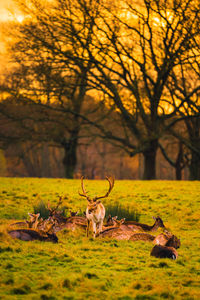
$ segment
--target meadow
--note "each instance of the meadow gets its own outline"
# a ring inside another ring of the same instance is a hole
[[[38,241],[28,242],[12,239],[7,233],[10,224],[17,220],[27,219],[27,212],[33,212],[33,208],[39,201],[50,202],[52,206],[56,204],[60,195],[65,195],[64,204],[68,210],[84,211],[88,202],[77,194],[80,189],[80,180],[16,178],[0,178],[0,299],[94,299],[117,299],[124,300],[137,299],[200,299],[200,182],[174,181],[136,181],[116,180],[114,188],[108,198],[102,200],[105,207],[116,202],[124,206],[134,208],[140,215],[140,221],[149,225],[153,224],[152,216],[159,216],[163,219],[165,226],[181,240],[181,246],[178,250],[178,259],[174,261],[169,259],[160,259],[150,256],[150,252],[153,246],[150,242],[137,242],[87,238],[83,232],[72,232],[65,230],[58,232],[59,244]],[[86,180],[85,184],[91,195],[103,195],[107,190],[107,184],[106,180],[92,181]]]

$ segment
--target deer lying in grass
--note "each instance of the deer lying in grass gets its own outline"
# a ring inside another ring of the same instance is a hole
[[[87,221],[86,216],[82,216],[72,215],[71,216],[67,218],[67,222],[72,222],[78,225],[80,224],[81,225],[87,225]]]
[[[155,238],[153,241],[154,244],[170,247],[176,248],[176,249],[180,247],[181,243],[180,242],[180,238],[179,240],[176,236],[169,232],[165,231],[165,232],[160,234],[156,237]]]
[[[8,226],[18,226],[27,228],[28,226],[28,228],[32,228],[36,229],[38,226],[43,220],[44,219],[40,219],[39,221],[40,213],[36,214],[28,213],[29,218],[30,219],[25,221],[13,223]]]
[[[49,213],[49,217],[54,219],[53,220],[58,224],[64,223],[68,220],[67,219],[64,215],[64,209],[58,210],[58,208],[63,202],[63,198],[64,197],[60,196],[56,206],[52,208],[50,205],[49,200],[47,206]]]
[[[180,240],[174,235],[168,232],[162,233],[157,236],[152,235],[144,232],[140,232],[132,234],[129,240],[132,241],[140,241],[138,240],[144,241],[148,241],[153,242],[153,243],[158,245],[171,247],[176,248],[176,249],[180,247]]]
[[[114,218],[113,217],[114,225],[109,227],[108,227],[101,232],[100,231],[99,238],[110,238],[120,240],[129,240],[130,237],[133,233],[132,229],[128,228],[125,224],[124,226],[125,219],[117,220]]]
[[[55,232],[65,229],[71,230],[74,231],[78,229],[81,229],[86,230],[87,228],[87,221],[86,217],[85,217],[74,216],[72,217],[67,218],[66,222],[61,224],[57,224],[54,228]]]
[[[45,220],[43,223],[43,228],[39,230],[29,229],[19,229],[8,231],[8,234],[13,238],[17,238],[24,241],[31,241],[35,240],[46,241],[50,241],[56,243],[58,242],[58,239],[53,230],[54,223],[50,222],[49,220]]]
[[[128,239],[131,241],[148,241],[153,242],[156,237],[150,234],[141,232],[136,233],[132,234],[130,238]]]
[[[79,195],[86,198],[88,202],[87,208],[86,211],[87,224],[87,228],[86,232],[88,237],[89,233],[89,229],[90,225],[92,226],[93,235],[94,239],[102,230],[103,222],[105,215],[105,208],[99,199],[105,198],[108,197],[114,185],[114,178],[112,177],[106,177],[109,183],[109,188],[107,193],[103,196],[102,196],[91,198],[88,196],[86,190],[85,190],[83,181],[84,177],[82,175],[81,180],[82,193],[79,193]]]
[[[78,228],[81,228],[86,229],[87,225],[87,221],[86,217],[77,216],[77,213],[79,212],[74,212],[70,211],[70,217],[64,217],[63,214],[63,210],[57,210],[60,205],[62,204],[64,198],[60,197],[56,207],[55,208],[51,208],[49,203],[48,202],[49,217],[50,215],[49,219],[54,221],[53,222],[55,223],[54,230],[55,232],[59,231],[63,229],[69,229],[73,231]]]
[[[151,251],[150,255],[155,257],[158,258],[170,258],[175,260],[176,258],[177,260],[178,254],[175,248],[171,247],[164,246],[160,245],[155,245]]]
[[[164,228],[165,228],[164,224],[161,218],[159,217],[153,217],[154,221],[155,220],[154,224],[150,226],[150,225],[145,224],[134,221],[125,221],[124,224],[128,226],[128,227],[133,229],[134,231],[138,230],[145,231],[149,231],[153,232],[157,230],[159,227]]]
[[[58,240],[57,236],[53,233],[51,234],[47,232],[43,235],[37,231],[36,230],[28,229],[18,229],[14,230],[8,231],[8,233],[12,238],[16,238],[25,241],[31,241],[35,240],[44,241],[50,241],[56,243],[58,242]]]
[[[36,228],[40,225],[38,224],[41,224],[43,221],[42,217],[41,219],[39,219],[40,215],[40,213],[35,214],[29,213],[28,214],[30,218],[31,219],[26,221],[28,225],[29,228],[38,229]]]
[[[29,225],[29,229],[23,228],[25,229],[17,229],[8,231],[8,234],[13,238],[22,239],[20,240],[27,241],[39,240],[42,241],[50,241],[56,243],[58,242],[58,239],[54,232],[54,229],[55,223],[51,218],[45,219],[47,220],[39,219],[40,213],[36,214],[27,213],[29,214],[30,220],[24,223]]]

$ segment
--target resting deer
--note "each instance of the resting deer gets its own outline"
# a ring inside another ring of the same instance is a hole
[[[53,228],[55,224],[55,222],[49,218],[41,223],[40,226],[37,226],[37,230],[33,229],[19,229],[8,231],[8,233],[12,238],[16,238],[20,239],[24,241],[31,241],[35,240],[46,241],[50,241],[56,243],[58,242],[58,239],[54,232]]]
[[[73,215],[71,212],[71,216],[67,218],[67,222],[73,222],[73,223],[86,225],[87,223],[87,221],[86,216],[81,216]]]
[[[29,229],[30,228],[36,229],[37,228],[39,224],[43,222],[43,221],[42,217],[39,221],[40,213],[35,214],[29,213],[28,214],[30,218],[30,220],[26,221],[28,225]]]
[[[78,228],[82,228],[85,229],[87,225],[87,221],[86,217],[77,216],[77,213],[79,212],[74,212],[70,211],[70,217],[65,217],[61,214],[63,214],[63,211],[61,210],[59,211],[57,210],[58,208],[62,203],[63,198],[61,196],[55,208],[51,208],[49,202],[48,203],[49,217],[50,215],[49,220],[51,220],[55,223],[54,230],[56,232],[57,232],[63,229],[69,229],[73,231]]]
[[[102,238],[110,238],[120,240],[129,240],[130,236],[134,233],[132,233],[132,229],[129,228],[125,225],[124,224],[125,219],[119,220],[115,220],[115,218],[113,218],[114,224],[113,226],[108,227],[104,230],[101,233],[100,231],[99,237]]]
[[[66,229],[74,231],[77,229],[81,229],[86,230],[87,226],[87,219],[85,217],[73,216],[75,217],[71,217],[67,218],[66,222],[65,222],[61,224],[57,224],[55,227],[55,232],[59,231],[63,229]]]
[[[58,208],[63,202],[63,197],[60,196],[57,204],[56,207],[52,208],[51,209],[49,201],[48,204],[49,216],[53,218],[58,224],[66,222],[67,218],[63,216],[63,210],[60,210],[59,212]]]
[[[50,241],[56,243],[58,242],[58,238],[57,237],[54,233],[52,234],[51,234],[47,232],[43,236],[42,234],[35,230],[29,229],[18,229],[14,230],[8,231],[8,233],[12,238],[16,238],[25,241],[31,241],[35,240],[44,241]]]
[[[134,221],[125,221],[125,223],[123,223],[134,230],[137,230],[138,227],[138,230],[145,231],[149,231],[153,232],[157,230],[159,227],[164,228],[165,228],[164,224],[161,218],[159,217],[153,217],[153,218],[155,221],[153,225],[152,226],[145,224]]]
[[[29,217],[30,217],[29,220],[24,221],[20,222],[13,223],[8,226],[16,226],[25,227],[32,228],[36,229],[38,226],[43,220],[42,217],[39,221],[40,213],[36,214],[28,213]]]
[[[87,199],[88,203],[86,211],[87,224],[87,228],[86,232],[88,237],[89,233],[89,228],[91,223],[93,234],[94,239],[98,233],[99,234],[102,230],[103,222],[105,215],[105,208],[99,199],[105,198],[108,197],[114,185],[114,178],[112,177],[106,177],[109,183],[109,188],[107,193],[103,196],[102,196],[91,198],[88,196],[86,190],[85,190],[83,181],[84,177],[82,175],[81,180],[82,193],[79,193],[79,195],[84,197]]]
[[[171,247],[176,248],[176,249],[180,247],[180,240],[174,235],[168,232],[162,233],[155,237],[154,235],[149,234],[145,232],[137,233],[132,234],[129,240],[132,241],[140,241],[138,240],[144,241],[148,241],[153,242],[153,243],[158,245]]]
[[[158,258],[170,258],[175,260],[176,258],[177,260],[178,254],[175,248],[171,247],[164,246],[160,245],[155,245],[151,251],[150,255],[153,256],[157,257]]]
[[[154,240],[156,237],[152,235],[147,233],[139,232],[140,233],[136,233],[132,234],[130,238],[128,239],[131,241],[150,241],[150,242],[154,241]]]
[[[180,244],[180,239],[179,239],[174,235],[166,231],[165,232],[160,234],[156,237],[155,238],[153,242],[155,244],[165,246],[176,248],[176,249],[180,247],[181,243]]]

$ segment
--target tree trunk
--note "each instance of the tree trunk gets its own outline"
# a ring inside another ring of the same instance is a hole
[[[189,178],[191,180],[200,180],[200,160],[199,156],[196,152],[192,152],[192,156],[189,168],[189,173],[190,171]]]
[[[65,177],[70,179],[74,178],[74,172],[76,167],[77,161],[77,151],[78,139],[78,135],[74,135],[72,134],[70,138],[67,140],[65,139],[62,143],[62,145],[64,149],[64,154],[63,163],[65,171]]]
[[[181,142],[179,142],[179,148],[178,153],[175,164],[176,178],[176,180],[181,180],[182,178],[182,171],[184,162],[183,159],[183,146]]]
[[[158,140],[154,140],[150,142],[149,145],[148,149],[144,152],[143,151],[144,161],[144,167],[143,180],[149,180],[156,179],[156,157],[158,146]]]

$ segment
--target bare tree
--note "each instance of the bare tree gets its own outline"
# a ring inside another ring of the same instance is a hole
[[[88,58],[96,67],[90,70],[91,77],[90,82],[96,89],[100,89],[114,105],[127,129],[127,135],[122,137],[111,131],[108,139],[123,144],[131,156],[142,153],[144,157],[144,179],[152,179],[156,177],[156,155],[159,144],[159,140],[165,133],[169,125],[169,120],[176,116],[180,108],[184,105],[185,99],[175,106],[166,85],[170,75],[178,64],[194,55],[190,52],[195,46],[196,39],[199,35],[199,4],[192,0],[182,1],[168,1],[156,0],[150,1],[144,0],[139,2],[137,1],[103,2],[98,19],[94,19],[90,16],[89,1],[77,1],[87,16],[95,21],[93,31],[96,37],[90,44],[85,43],[85,38],[80,35],[78,28],[74,26],[76,40],[88,53]]]
[[[64,2],[60,1],[59,6],[57,9],[49,4],[48,8],[42,6],[39,1],[33,1],[31,0],[26,3],[22,1],[17,1],[22,11],[30,17],[29,21],[19,25],[12,32],[13,38],[10,48],[12,55],[12,59],[15,63],[15,67],[11,75],[7,76],[2,87],[2,91],[9,92],[15,99],[17,104],[29,105],[33,110],[38,112],[38,114],[26,116],[26,121],[32,119],[32,124],[31,131],[35,133],[40,141],[50,142],[64,149],[64,155],[63,162],[67,178],[72,178],[77,161],[77,146],[81,135],[80,131],[84,121],[79,117],[80,113],[84,110],[83,106],[85,99],[87,103],[86,95],[88,87],[87,83],[88,73],[92,66],[91,62],[84,59],[85,53],[81,51],[74,42],[73,34],[69,35],[68,32],[73,30],[73,25],[68,17],[69,12],[72,16],[79,15],[82,20],[79,29],[84,31],[84,35],[89,43],[90,37],[90,32],[89,27],[93,25],[87,23],[87,16],[81,16],[77,10],[75,5],[71,5],[66,11],[63,7]],[[13,121],[13,114],[9,115],[7,110],[7,118]],[[2,105],[2,114],[5,114],[5,110]],[[85,22],[88,26],[88,32],[85,28]],[[15,123],[18,117],[15,113]],[[18,119],[22,126],[20,115]],[[73,114],[68,113],[73,110]],[[32,138],[30,134],[28,138]]]
[[[75,165],[76,160],[73,156],[76,152],[77,138],[80,132],[80,124],[87,124],[95,126],[100,137],[108,139],[118,146],[124,149],[131,157],[142,152],[144,159],[144,179],[154,179],[156,175],[156,155],[159,145],[159,140],[171,126],[170,122],[174,122],[174,117],[178,118],[180,109],[184,106],[186,99],[182,98],[178,105],[174,105],[173,99],[167,87],[167,83],[176,66],[193,56],[192,50],[196,47],[196,40],[199,36],[199,3],[193,0],[176,1],[152,0],[131,1],[127,0],[117,1],[71,0],[57,0],[52,2],[46,7],[36,0],[21,1],[17,0],[24,12],[33,18],[18,27],[20,34],[11,50],[17,63],[25,65],[27,72],[31,74],[33,85],[25,85],[25,91],[21,86],[18,90],[18,98],[28,99],[38,104],[42,107],[48,107],[59,115],[63,113],[62,121],[57,119],[57,123],[63,122],[65,113],[70,111],[71,115],[70,126],[66,125],[57,137],[63,137],[58,141],[66,150],[65,162],[69,167],[71,162]],[[116,111],[122,128],[119,132],[112,130],[112,123],[105,127],[101,118],[93,119],[83,109],[84,97],[93,90],[102,99],[104,106]],[[71,134],[66,138],[63,133],[67,126]],[[43,71],[38,74],[38,68]]]
[[[192,180],[200,180],[200,102],[199,98],[200,94],[200,69],[199,52],[199,48],[198,43],[193,51],[193,57],[185,62],[178,65],[174,71],[172,75],[172,79],[168,86],[173,99],[175,105],[177,106],[180,101],[184,102],[184,104],[179,111],[179,115],[182,119],[184,123],[185,130],[177,130],[175,126],[178,119],[174,119],[174,122],[171,123],[170,130],[171,134],[175,136],[179,140],[181,144],[185,145],[190,153],[187,157],[189,168],[190,174],[189,178]]]

